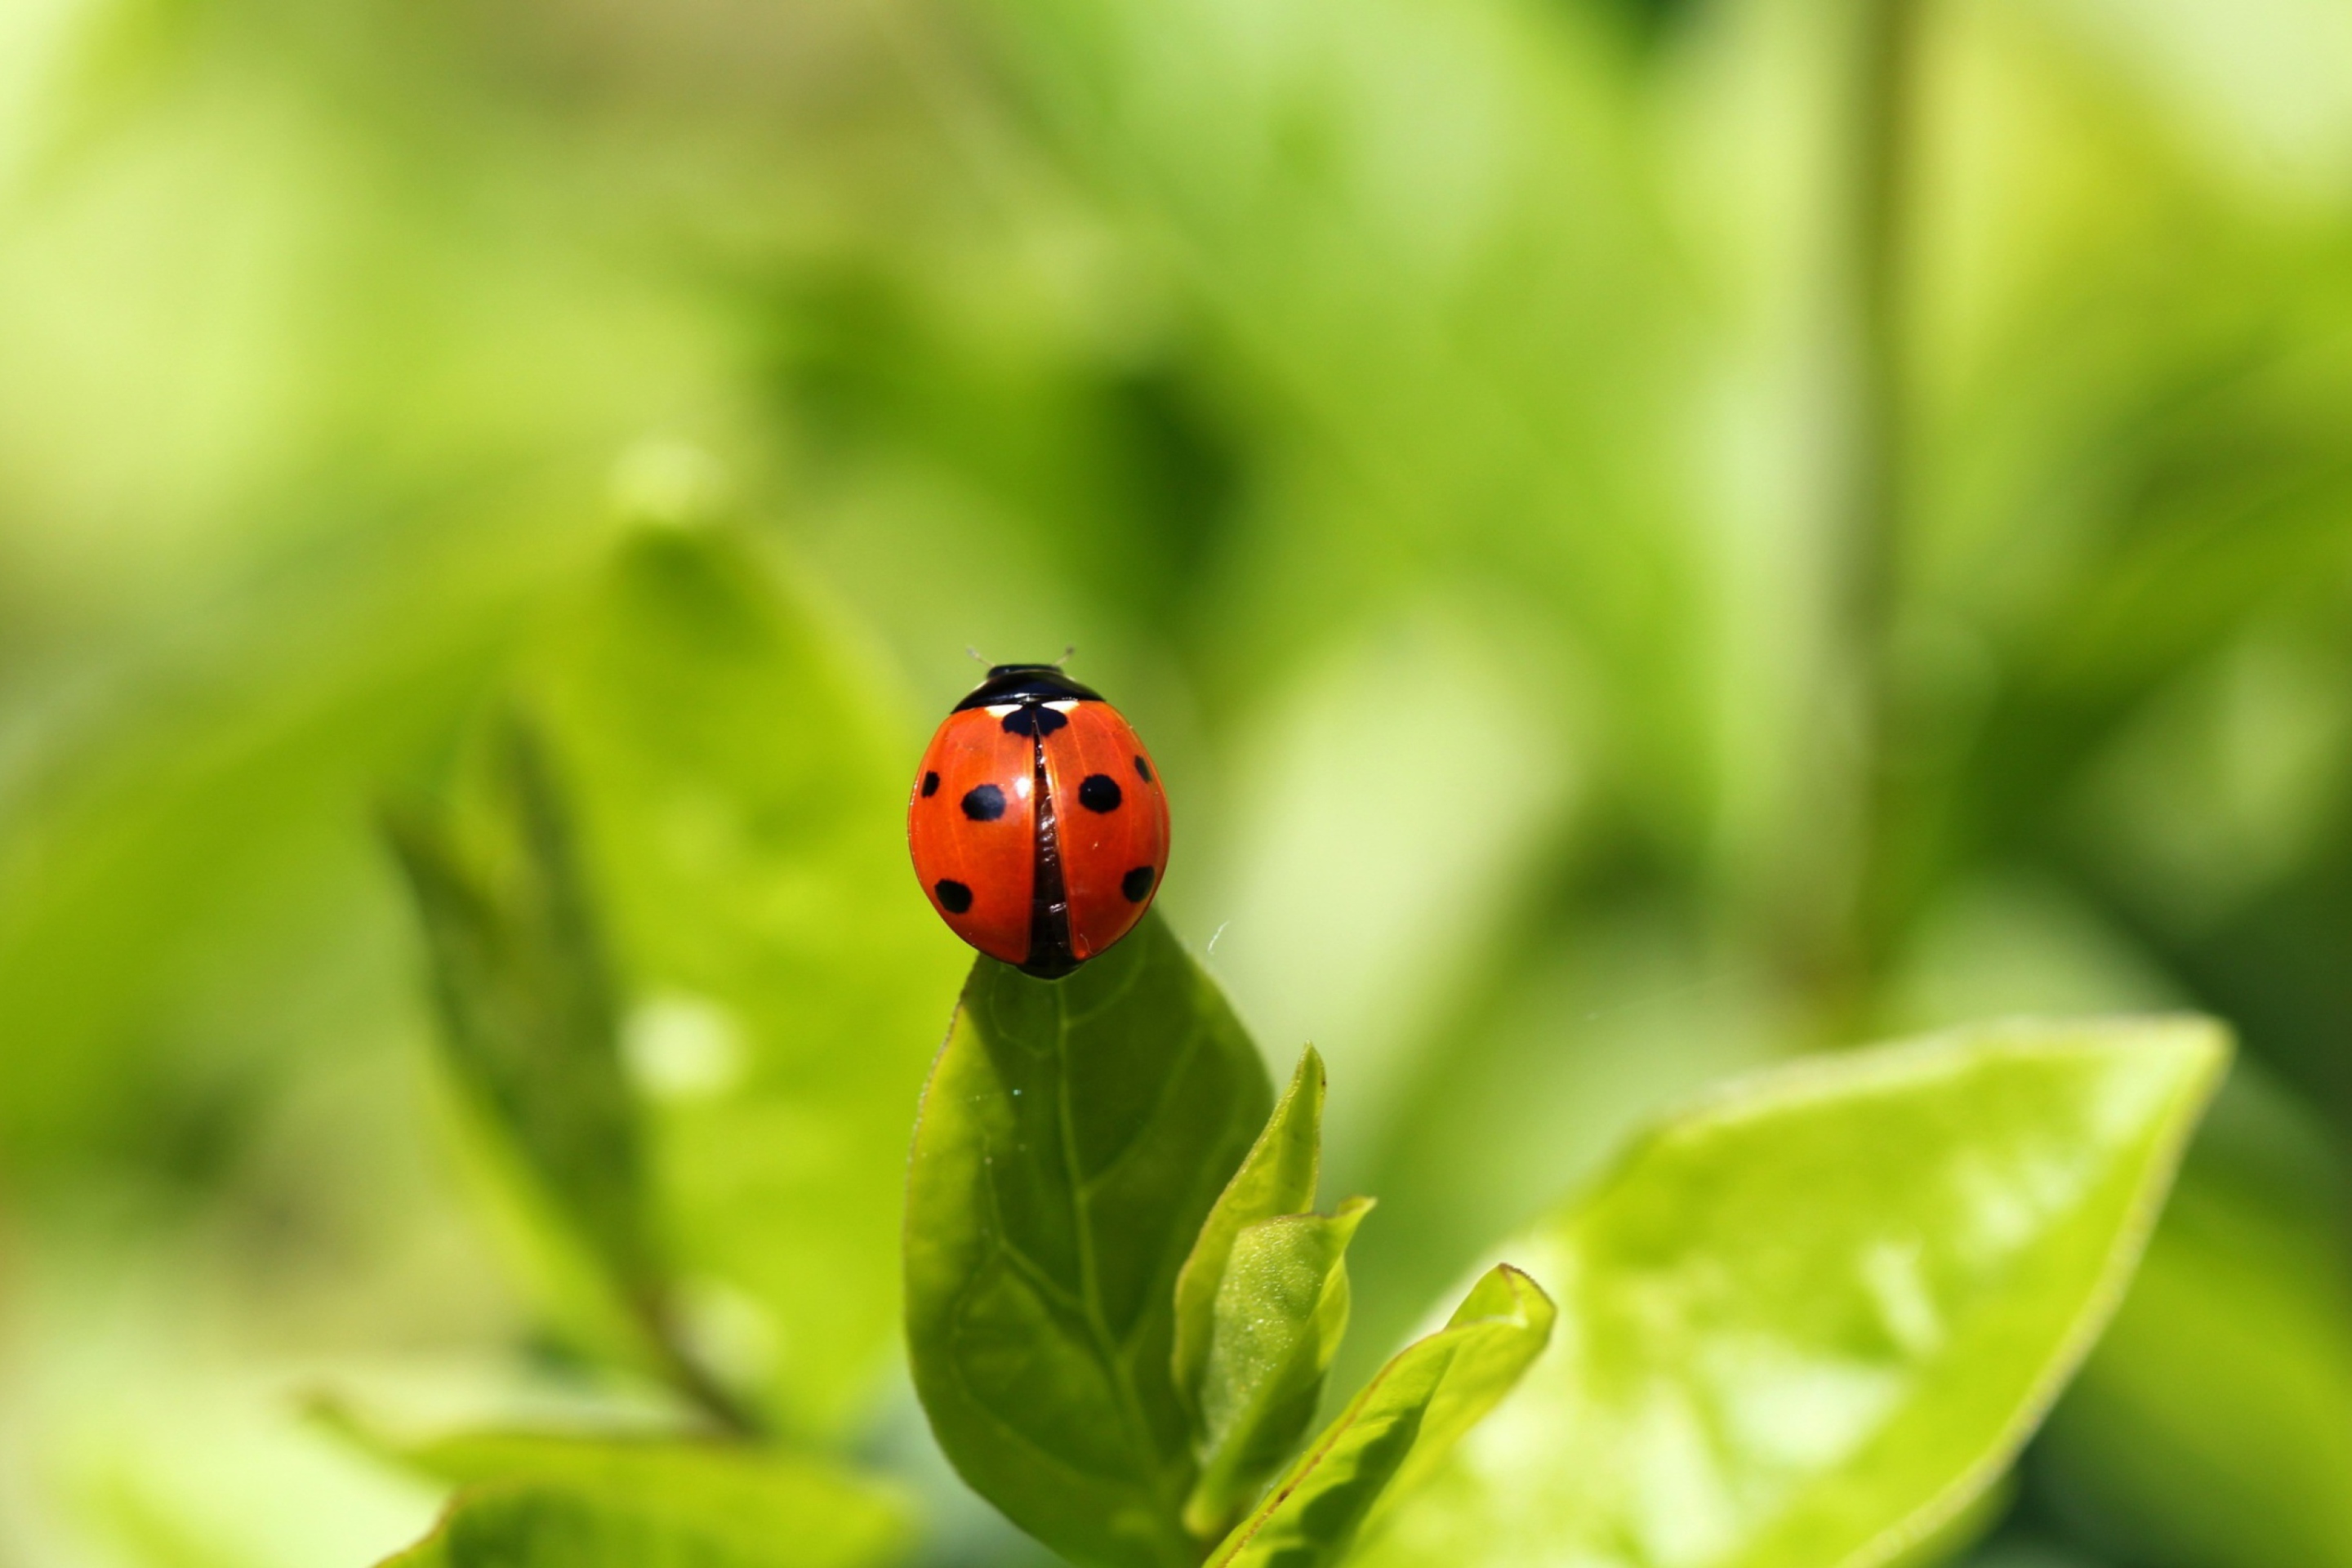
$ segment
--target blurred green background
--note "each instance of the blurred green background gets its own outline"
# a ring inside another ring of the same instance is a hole
[[[1662,1103],[1739,1066],[1988,1015],[2194,1005],[2231,1020],[2246,1051],[2122,1318],[2026,1460],[1978,1561],[2016,1568],[2352,1565],[2352,1304],[2342,1163],[2352,1084],[2352,9],[2321,0],[8,0],[0,6],[0,1565],[362,1565],[422,1531],[437,1500],[303,1415],[321,1388],[438,1413],[619,1403],[501,1217],[436,1068],[422,952],[377,810],[451,769],[505,701],[544,717],[580,805],[618,952],[629,1058],[680,1157],[696,1341],[797,1436],[896,1472],[925,1502],[929,1563],[1028,1560],[933,1456],[895,1359],[895,1203],[915,1091],[964,962],[902,867],[898,809],[924,732],[990,658],[1055,658],[1121,704],[1163,763],[1178,835],[1163,904],[1282,1066],[1311,1037],[1331,1062],[1330,1190],[1372,1192],[1345,1387],[1482,1254]],[[661,574],[681,535],[723,537],[733,577],[681,586]]]

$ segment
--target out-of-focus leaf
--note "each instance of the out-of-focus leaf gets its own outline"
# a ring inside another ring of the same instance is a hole
[[[1187,1528],[1203,1538],[1220,1535],[1291,1456],[1314,1416],[1328,1371],[1347,1328],[1349,1298],[1345,1252],[1371,1201],[1359,1198],[1344,1203],[1335,1215],[1282,1215],[1248,1225],[1235,1237],[1217,1295],[1199,1394],[1202,1475],[1185,1509]]]
[[[1216,989],[1154,914],[1119,945],[1063,981],[1039,982],[985,957],[975,963],[957,1022],[924,1094],[908,1179],[906,1237],[908,1328],[916,1384],[941,1447],[970,1484],[1039,1540],[1081,1561],[1153,1568],[1191,1568],[1200,1552],[1179,1521],[1195,1474],[1188,1419],[1171,1379],[1175,1278],[1209,1211],[1265,1122],[1274,1093],[1255,1047]]]
[[[765,1452],[677,1443],[611,1441],[519,1433],[452,1436],[402,1450],[414,1467],[462,1485],[441,1521],[424,1542],[387,1561],[388,1568],[646,1568],[652,1563],[698,1568],[857,1568],[898,1556],[909,1534],[904,1505],[892,1491],[831,1466]]]
[[[2126,1282],[2187,1137],[2228,1056],[2221,1030],[2195,1018],[1998,1026],[1768,1073],[1666,1124],[1598,1187],[1511,1248],[1560,1288],[1565,1328],[1554,1351],[1371,1551],[1383,1568],[1556,1561],[1750,1568],[1883,1563],[1945,1524],[2001,1472],[2095,1338]]]
[[[598,552],[603,476],[611,453],[655,423],[739,396],[740,351],[712,326],[705,285],[600,244],[619,185],[596,178],[558,197],[534,130],[448,67],[471,46],[436,22],[369,4],[319,16],[268,46],[226,11],[11,11],[0,40],[0,983],[33,1049],[0,1066],[0,1129],[15,1167],[93,1155],[162,1167],[174,1185],[209,1181],[320,1039],[387,1058],[410,1045],[416,988],[370,816],[382,785],[446,743],[547,591]],[[412,156],[444,136],[470,157]],[[121,51],[146,63],[123,73],[100,64]]]
[[[1549,1342],[1557,1312],[1552,1302],[1529,1277],[1505,1264],[1481,1279],[1443,1329],[1410,1345],[1388,1363],[1273,1488],[1256,1510],[1234,1529],[1211,1559],[1212,1568],[1320,1568],[1343,1561],[1374,1509],[1423,1479],[1509,1392]]]
[[[578,549],[549,525],[550,496],[538,492],[393,530],[215,609],[202,647],[167,639],[113,649],[127,668],[105,689],[57,704],[54,725],[20,731],[0,815],[0,979],[17,1034],[40,1048],[0,1054],[0,1142],[17,1170],[109,1154],[204,1180],[249,1110],[253,1090],[324,1037],[387,1056],[408,1046],[418,986],[399,935],[407,924],[370,821],[384,780],[411,771],[482,698],[534,600],[570,566]]]
[[[835,1426],[871,1387],[897,1318],[896,1236],[907,1116],[950,1013],[962,952],[915,891],[905,861],[903,807],[916,745],[901,699],[748,536],[713,526],[649,530],[631,536],[583,605],[551,628],[532,654],[522,682],[573,791],[585,860],[632,1002],[623,1025],[623,1058],[645,1097],[662,1233],[679,1275],[685,1329],[715,1369],[803,1426]]]
[[[1180,1396],[1197,1408],[1197,1391],[1209,1352],[1217,1298],[1235,1237],[1244,1226],[1274,1215],[1303,1214],[1314,1205],[1319,1168],[1321,1113],[1327,1078],[1319,1054],[1307,1047],[1270,1119],[1206,1218],[1179,1274],[1175,1292],[1173,1373]]]
[[[643,1297],[656,1286],[636,1106],[621,1072],[614,992],[554,780],[541,744],[520,720],[509,720],[494,737],[494,843],[470,857],[444,821],[423,807],[394,812],[386,824],[422,919],[447,1060],[537,1178],[544,1198],[566,1217],[626,1293]]]

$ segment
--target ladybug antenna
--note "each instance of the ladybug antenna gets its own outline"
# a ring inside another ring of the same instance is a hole
[[[971,658],[984,666],[988,664],[988,660],[977,650],[976,647],[968,645],[967,652]]]
[[[1057,670],[1061,669],[1076,652],[1075,645],[1066,645],[1065,651],[1061,658],[1054,662],[1051,667]]]

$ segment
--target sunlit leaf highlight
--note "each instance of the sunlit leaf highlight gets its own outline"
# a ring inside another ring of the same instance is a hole
[[[1532,1564],[1569,1559],[1614,1568],[1857,1568],[1890,1562],[1947,1524],[2005,1468],[2103,1327],[2136,1264],[2182,1148],[2229,1056],[2222,1031],[2200,1018],[1996,1026],[1895,1047],[1824,1058],[1732,1086],[1642,1141],[1606,1180],[1507,1248],[1559,1291],[1562,1325],[1552,1350],[1370,1552],[1377,1568]]]

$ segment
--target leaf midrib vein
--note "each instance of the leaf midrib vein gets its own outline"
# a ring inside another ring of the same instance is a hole
[[[1089,1191],[1081,1173],[1070,1090],[1068,1041],[1070,1020],[1065,1000],[1056,996],[1055,1055],[1057,1117],[1065,1176],[1069,1192],[1079,1264],[1083,1318],[1097,1342],[1097,1352],[1108,1368],[1129,1431],[1130,1443],[1140,1468],[1164,1494],[1173,1468],[1160,1459],[1120,1341],[1111,1333],[1103,1311],[1097,1264],[1091,1225]]]

